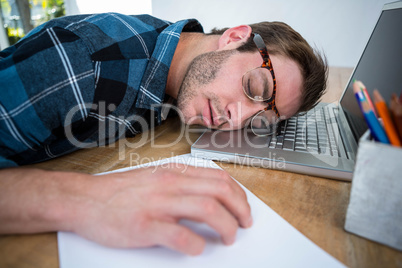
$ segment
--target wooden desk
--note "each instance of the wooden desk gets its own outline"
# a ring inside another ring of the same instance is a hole
[[[344,231],[344,223],[351,185],[350,183],[279,171],[222,163],[217,163],[286,220],[311,240],[330,254],[348,266],[353,267],[402,267],[402,253],[377,243],[362,238]],[[166,145],[174,142],[180,133],[181,123],[176,119],[170,119],[156,129],[156,134],[152,142],[148,132],[143,134],[149,137],[141,142],[141,135],[129,140],[131,146],[126,148],[125,152],[119,152],[119,147],[124,143],[118,142],[109,146],[79,151],[55,160],[35,165],[35,167],[52,170],[60,170],[96,173],[112,170],[153,161],[190,152],[190,145],[199,135],[193,134],[166,148],[152,149],[154,145]],[[45,268],[58,267],[58,257],[56,233],[0,236],[0,267],[40,267]],[[324,101],[329,102],[335,101],[339,96],[350,75],[351,70],[342,68],[331,68],[330,72],[328,93],[324,96]]]

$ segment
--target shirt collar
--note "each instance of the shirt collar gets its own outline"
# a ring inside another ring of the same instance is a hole
[[[198,21],[194,19],[190,19],[188,20],[183,20],[170,25],[162,31],[158,37],[154,50],[150,58],[140,85],[139,91],[136,103],[136,107],[143,108],[156,111],[157,117],[157,124],[160,124],[161,120],[161,112],[163,100],[165,95],[165,91],[168,74],[172,59],[180,37],[181,32],[186,31],[190,31],[203,32],[202,27]]]

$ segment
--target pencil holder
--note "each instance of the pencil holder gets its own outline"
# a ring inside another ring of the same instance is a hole
[[[345,229],[350,232],[371,240],[378,242],[402,251],[402,149],[371,140],[369,130],[360,138],[356,163],[352,183],[351,194],[346,216]]]

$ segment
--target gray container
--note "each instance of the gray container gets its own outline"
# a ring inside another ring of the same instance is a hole
[[[368,130],[360,139],[355,169],[352,182],[351,194],[346,216],[345,229],[350,232],[371,240],[378,242],[402,251],[402,148],[384,144],[370,140],[370,134]]]

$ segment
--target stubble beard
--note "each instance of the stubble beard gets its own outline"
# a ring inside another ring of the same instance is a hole
[[[201,89],[211,83],[216,79],[217,73],[221,70],[222,66],[230,56],[234,54],[236,50],[223,50],[219,51],[214,51],[202,54],[196,57],[191,63],[188,68],[178,93],[177,101],[177,105],[182,114],[184,122],[190,123],[196,119],[190,116],[192,108],[191,104],[196,97],[205,97],[211,99],[211,101],[221,114],[223,113],[218,96],[212,92],[205,92]],[[201,116],[194,115],[199,118]]]

